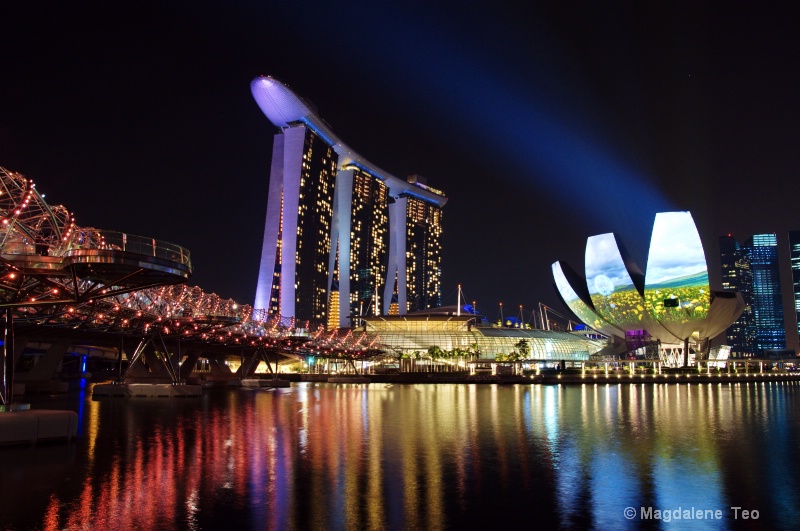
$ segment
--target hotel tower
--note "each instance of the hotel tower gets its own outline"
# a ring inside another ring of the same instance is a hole
[[[343,144],[311,107],[285,85],[270,77],[258,77],[251,82],[251,91],[260,108],[279,131],[274,137],[264,237],[254,308],[267,310],[268,314],[331,326],[349,327],[351,317],[384,315],[396,308],[398,314],[441,306],[441,260],[442,208],[447,201],[443,193],[428,186],[423,178],[415,176],[402,180],[378,168]]]

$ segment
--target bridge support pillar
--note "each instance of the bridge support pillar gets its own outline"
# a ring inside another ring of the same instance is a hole
[[[3,347],[0,351],[0,377],[0,398],[3,406],[9,406],[12,404],[14,388],[14,381],[15,359],[13,329],[13,317],[12,308],[8,307],[5,312],[5,317],[3,337],[4,341]]]
[[[186,358],[181,365],[181,375],[182,379],[186,380],[194,372],[197,362],[201,356],[201,351],[194,349],[186,351]]]
[[[49,348],[28,373],[20,376],[19,380],[30,381],[48,381],[53,379],[61,366],[64,354],[68,351],[70,344],[67,340],[63,340],[51,344]]]

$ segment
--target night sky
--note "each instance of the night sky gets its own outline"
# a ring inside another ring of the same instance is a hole
[[[248,89],[252,78],[270,74],[313,103],[340,138],[374,164],[402,177],[417,173],[446,193],[443,277],[443,304],[455,304],[457,284],[491,318],[502,300],[507,314],[542,303],[562,309],[551,282],[550,263],[561,258],[582,271],[586,237],[616,231],[644,270],[653,216],[663,210],[691,210],[704,242],[713,288],[719,288],[717,236],[731,232],[742,240],[757,232],[777,232],[787,253],[786,231],[800,229],[795,187],[800,171],[800,38],[797,16],[759,6],[744,8],[701,2],[552,2],[549,7],[463,2],[324,2],[47,2],[3,0],[0,4],[0,165],[34,179],[50,203],[66,205],[81,226],[119,230],[179,243],[192,251],[195,272],[189,283],[225,297],[252,304],[259,262],[274,128],[258,108]]]

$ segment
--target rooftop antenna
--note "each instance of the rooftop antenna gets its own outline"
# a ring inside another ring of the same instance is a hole
[[[502,328],[504,324],[503,309],[502,307],[503,305],[501,301],[499,304],[500,316],[500,320],[501,326]]]
[[[458,284],[457,295],[457,316],[461,316],[461,286],[462,285]]]

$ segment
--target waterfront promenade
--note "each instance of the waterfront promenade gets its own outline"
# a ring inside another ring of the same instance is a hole
[[[541,384],[545,385],[560,384],[691,384],[718,383],[777,382],[800,381],[800,373],[783,371],[757,372],[706,372],[688,371],[680,373],[645,374],[632,374],[621,371],[589,371],[584,374],[569,372],[550,372],[537,375],[471,375],[467,373],[427,373],[423,372],[392,374],[367,374],[359,377],[367,380],[371,383],[420,384],[431,383],[482,384]],[[342,376],[322,374],[281,375],[281,377],[292,381],[315,382],[328,382],[330,378]]]

